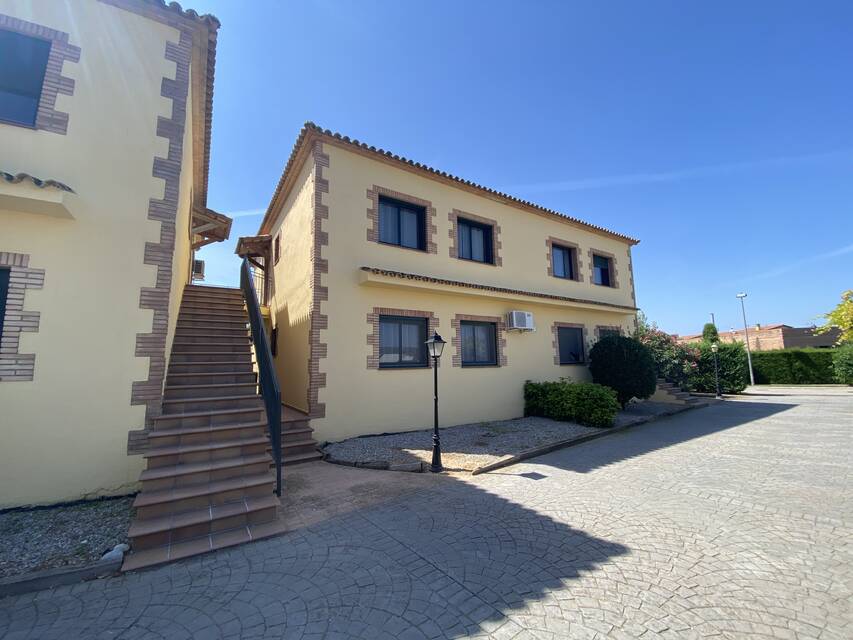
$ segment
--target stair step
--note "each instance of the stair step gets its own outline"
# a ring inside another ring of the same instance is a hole
[[[243,438],[250,438],[262,435],[266,438],[265,431],[267,425],[265,421],[258,420],[246,422],[233,422],[221,424],[170,428],[166,429],[156,429],[149,431],[148,438],[149,446],[153,448],[172,446],[181,446],[200,445],[222,441],[237,440]]]
[[[196,336],[201,334],[219,336],[236,336],[248,335],[248,328],[246,323],[239,323],[212,325],[206,322],[197,322],[194,324],[189,324],[185,321],[177,323],[175,338],[182,336]]]
[[[251,454],[219,459],[180,463],[147,469],[141,473],[142,493],[187,487],[198,487],[208,483],[239,477],[245,477],[255,475],[269,469],[272,459],[266,450],[262,449],[260,453],[256,452]]]
[[[227,362],[235,364],[243,364],[252,362],[252,355],[250,351],[246,352],[238,352],[230,351],[226,352],[218,351],[193,351],[195,352],[177,353],[172,353],[170,361],[170,367],[175,364],[197,364],[214,363],[221,364]]]
[[[206,385],[227,384],[234,384],[257,383],[257,374],[251,370],[244,372],[233,372],[229,371],[221,372],[194,372],[174,373],[170,371],[167,375],[166,386]]]
[[[197,284],[189,284],[184,287],[184,291],[206,291],[210,290],[214,291],[235,292],[241,293],[242,289],[239,287],[231,287],[220,285],[209,285],[205,284],[201,285]]]
[[[257,394],[250,394],[227,396],[209,396],[205,397],[164,399],[161,403],[163,415],[170,415],[192,413],[199,411],[222,409],[251,408],[255,407],[263,409],[263,398]]]
[[[259,407],[199,410],[173,414],[164,414],[153,418],[153,426],[152,433],[161,429],[190,428],[197,427],[219,426],[227,424],[257,422],[265,419],[265,411],[263,407]]]
[[[245,313],[245,308],[242,300],[238,301],[191,299],[184,299],[181,303],[181,310],[186,311],[219,311],[238,312]]]
[[[219,311],[208,308],[196,308],[184,307],[179,310],[178,321],[194,319],[205,319],[229,321],[237,321],[239,320],[248,321],[248,316],[245,309]]]
[[[275,481],[274,475],[266,471],[258,474],[242,476],[193,485],[182,486],[158,491],[144,491],[138,494],[132,506],[137,510],[137,518],[144,519],[220,505],[241,500],[247,498],[272,494]]]
[[[213,352],[224,353],[251,355],[250,343],[248,338],[240,343],[216,342],[212,342],[208,338],[204,342],[176,341],[173,342],[173,355],[181,355],[197,353],[209,353]]]
[[[240,449],[262,445],[266,447],[269,443],[269,439],[264,434],[247,437],[226,439],[194,443],[165,445],[159,444],[148,449],[142,456],[148,460],[149,470],[151,469],[194,461],[181,459],[199,455],[196,461],[210,460],[228,457],[226,454],[228,449]],[[249,455],[244,452],[237,452],[234,456]]]
[[[220,396],[231,397],[249,394],[257,394],[257,383],[253,382],[239,382],[184,384],[179,385],[167,384],[164,388],[164,400],[197,399],[207,397],[216,397]]]
[[[309,462],[323,459],[323,454],[318,451],[310,453],[302,453],[284,456],[284,464],[288,466],[292,466],[297,464]]]

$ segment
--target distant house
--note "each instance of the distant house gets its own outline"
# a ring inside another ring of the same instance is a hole
[[[748,329],[750,349],[757,351],[797,348],[830,348],[834,346],[838,338],[838,330],[834,329],[826,333],[816,335],[814,327],[794,327],[784,324],[776,324],[763,326],[758,324]],[[745,330],[732,330],[727,332],[719,332],[720,340],[728,343],[745,341]],[[677,342],[684,344],[702,340],[702,333],[686,336],[675,336]]]

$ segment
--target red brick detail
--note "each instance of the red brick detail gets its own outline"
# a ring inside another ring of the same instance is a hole
[[[436,210],[430,201],[380,186],[374,185],[366,191],[366,197],[371,203],[367,210],[368,225],[367,232],[367,241],[379,243],[379,197],[384,196],[425,208],[425,222],[426,226],[425,233],[427,253],[437,254],[437,246],[436,242],[437,228],[436,223],[437,215]],[[417,251],[408,247],[397,247],[399,248]]]
[[[634,276],[633,269],[633,263],[631,251],[630,246],[628,249],[628,265],[629,283],[630,291],[632,298],[632,302],[635,307],[636,305],[636,296]],[[636,324],[636,317],[635,322]]]
[[[457,314],[451,321],[451,327],[453,331],[453,335],[451,341],[451,346],[453,347],[452,366],[457,367],[462,367],[462,349],[461,326],[462,321],[488,322],[496,324],[496,346],[497,366],[507,366],[506,345],[506,327],[504,319],[498,316],[484,316]]]
[[[0,382],[13,381],[32,381],[34,376],[35,354],[19,354],[20,336],[21,332],[39,332],[40,313],[36,311],[24,311],[24,301],[26,289],[39,289],[43,288],[45,271],[29,267],[29,254],[0,252],[0,268],[10,268],[10,275],[2,333],[0,337]]]
[[[439,320],[432,311],[423,311],[417,310],[374,307],[372,312],[367,314],[367,322],[371,329],[371,333],[367,335],[367,345],[372,347],[372,351],[371,355],[367,356],[367,369],[379,369],[380,347],[379,341],[380,321],[380,316],[387,315],[398,316],[428,318],[427,333],[430,338],[433,333],[438,330]],[[428,363],[427,368],[431,368],[431,359],[428,358]]]
[[[589,271],[590,283],[598,286],[604,286],[606,285],[596,285],[594,277],[594,261],[593,256],[597,255],[608,258],[610,265],[610,288],[619,288],[618,279],[618,275],[619,273],[615,254],[591,248],[588,249]]]
[[[554,364],[560,366],[568,366],[585,365],[588,361],[589,340],[588,339],[588,330],[585,325],[577,323],[555,322],[552,325],[552,346],[554,350]],[[560,364],[559,343],[559,328],[580,328],[583,332],[583,339],[584,357],[583,362],[567,364]]]
[[[51,45],[49,54],[34,128],[64,135],[67,133],[69,114],[55,110],[57,96],[61,94],[70,96],[74,94],[75,82],[72,78],[61,75],[64,61],[79,63],[81,49],[74,45],[69,44],[69,34],[0,13],[0,29],[18,32],[24,35],[49,41]],[[7,125],[27,126],[11,122],[2,122]]]
[[[552,251],[553,246],[568,248],[572,250],[572,263],[574,278],[568,279],[578,282],[584,282],[584,277],[582,272],[583,264],[580,258],[580,249],[578,244],[554,237],[548,237],[546,240],[546,246],[547,250],[546,255],[547,272],[549,276],[554,277]]]
[[[132,382],[131,405],[146,405],[146,427],[150,425],[152,419],[161,413],[162,392],[166,366],[165,352],[169,319],[169,302],[172,280],[172,266],[175,243],[177,214],[185,122],[186,124],[192,41],[192,31],[180,23],[177,17],[174,27],[180,31],[179,43],[166,42],[164,58],[176,64],[175,78],[163,77],[161,84],[161,95],[172,100],[172,118],[158,116],[156,134],[168,141],[167,157],[154,157],[152,175],[163,180],[165,184],[163,199],[150,198],[147,218],[160,223],[160,242],[146,242],[143,263],[157,267],[154,287],[142,287],[140,295],[140,308],[153,310],[152,331],[136,335],[135,357],[146,357],[150,359],[148,379]]]
[[[502,259],[500,252],[502,245],[500,238],[501,228],[497,221],[456,209],[454,209],[448,214],[448,218],[451,224],[448,234],[450,239],[450,245],[449,254],[451,258],[458,258],[458,249],[457,245],[458,231],[458,217],[492,227],[492,247],[493,263],[477,263],[501,267],[502,265]]]
[[[323,143],[318,140],[313,144],[312,152],[314,167],[314,191],[313,240],[311,254],[313,273],[311,284],[312,307],[309,330],[309,384],[307,398],[310,418],[325,418],[325,404],[319,401],[319,391],[326,386],[326,373],[320,371],[320,361],[327,357],[328,347],[321,339],[321,331],[328,330],[328,316],[322,312],[322,303],[328,300],[329,293],[328,288],[322,284],[323,274],[327,274],[329,269],[328,259],[323,257],[323,248],[329,244],[328,232],[323,230],[323,220],[329,219],[329,206],[323,203],[323,194],[329,192],[329,180],[323,177],[324,168],[329,167],[329,156],[323,152]]]

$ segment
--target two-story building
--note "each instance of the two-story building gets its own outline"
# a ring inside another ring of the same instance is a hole
[[[432,375],[424,341],[436,331],[448,342],[440,364],[441,423],[447,425],[515,417],[523,413],[522,385],[526,379],[588,379],[587,357],[594,340],[608,332],[631,332],[635,326],[636,304],[631,258],[633,239],[380,150],[308,123],[302,129],[256,237],[239,239],[238,252],[263,265],[284,403],[309,414],[318,440],[338,440],[356,435],[423,428],[432,422]]]

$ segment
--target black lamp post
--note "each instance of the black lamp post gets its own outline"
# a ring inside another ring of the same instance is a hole
[[[718,365],[718,358],[717,354],[719,349],[718,344],[715,342],[711,344],[711,349],[713,354],[714,360],[715,375],[716,391],[716,399],[722,399],[719,376]]]
[[[434,335],[426,341],[428,352],[433,361],[434,381],[434,425],[432,462],[430,468],[431,472],[436,473],[443,471],[441,456],[438,410],[438,366],[445,342],[436,331]]]

